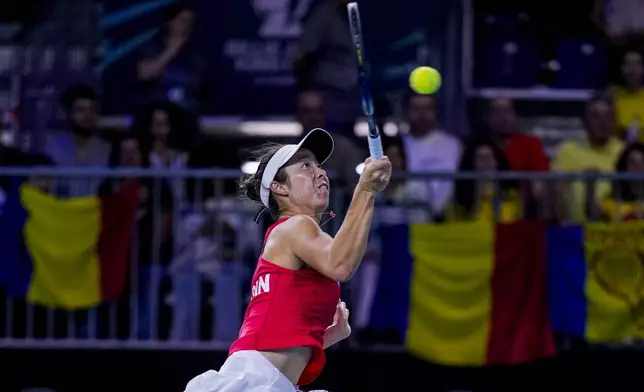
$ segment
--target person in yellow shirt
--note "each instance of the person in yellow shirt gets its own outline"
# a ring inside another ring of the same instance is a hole
[[[502,181],[498,182],[481,180],[458,180],[454,186],[454,201],[446,216],[447,220],[482,220],[489,221],[510,222],[520,219],[522,214],[518,191],[519,187],[518,181]],[[462,156],[459,171],[464,172],[483,172],[510,171],[510,165],[502,150],[493,142],[489,140],[477,140],[467,146]]]
[[[644,181],[624,181],[614,180],[610,192],[602,197],[601,203],[596,210],[596,216],[601,219],[610,221],[637,220],[644,218]],[[616,167],[616,173],[637,173],[644,174],[644,144],[640,143],[633,143],[626,149],[620,157]]]
[[[585,172],[589,173],[606,172],[613,172],[617,161],[625,145],[615,137],[615,112],[611,101],[605,97],[598,97],[590,98],[586,105],[584,120],[586,131],[586,137],[582,140],[568,140],[561,143],[551,166],[553,171],[574,173]],[[560,219],[565,220],[582,221],[586,219],[587,201],[586,189],[588,185],[585,181],[559,181],[556,185],[557,214]],[[596,195],[605,195],[610,189],[610,183],[606,181],[600,181],[592,185],[597,187]]]
[[[642,61],[642,56],[639,52],[632,50],[627,50],[622,59],[621,72],[622,84],[613,87],[613,91],[615,102],[618,126],[616,130],[619,136],[626,141],[644,141],[644,67]]]

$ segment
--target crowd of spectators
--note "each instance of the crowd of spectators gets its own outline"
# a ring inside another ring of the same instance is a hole
[[[644,71],[641,53],[628,49],[622,56],[622,83],[600,92],[586,102],[582,116],[586,137],[562,141],[553,157],[547,157],[540,139],[522,131],[514,100],[503,95],[487,101],[482,116],[484,126],[464,138],[461,131],[441,127],[437,96],[406,93],[402,99],[401,123],[406,123],[408,131],[384,139],[384,150],[398,173],[521,171],[526,172],[590,173],[584,180],[551,182],[527,180],[508,181],[429,179],[396,177],[381,197],[385,206],[405,206],[405,219],[418,222],[438,222],[473,219],[510,221],[530,216],[568,221],[592,219],[633,219],[642,215],[642,183],[593,180],[592,173],[644,172]],[[142,186],[137,224],[138,251],[132,256],[136,263],[139,320],[137,336],[143,339],[155,336],[189,339],[205,337],[233,338],[237,327],[217,320],[239,317],[243,305],[229,299],[246,291],[244,281],[252,270],[259,246],[254,238],[261,238],[261,230],[247,225],[252,221],[233,211],[247,211],[231,192],[223,192],[215,180],[140,179]],[[166,27],[155,42],[144,50],[136,71],[145,97],[128,132],[106,133],[99,130],[100,100],[94,87],[73,84],[61,94],[60,104],[66,116],[66,130],[54,134],[36,155],[1,146],[0,163],[4,166],[16,165],[97,168],[151,168],[182,169],[208,166],[198,148],[204,136],[198,130],[199,103],[208,98],[203,61],[190,47],[191,28],[195,14],[183,5],[169,8]],[[356,93],[354,60],[347,29],[335,9],[342,1],[328,0],[315,12],[304,30],[293,67],[302,87],[294,102],[294,116],[304,130],[322,126],[335,134],[336,150],[326,167],[337,175],[338,194],[351,189],[357,179],[356,168],[368,153],[352,131],[359,109]],[[40,187],[56,197],[103,196],[118,190],[124,178],[63,178],[47,182]],[[215,324],[199,325],[205,312],[213,312]],[[378,221],[401,219],[401,214],[383,212]],[[222,300],[215,293],[233,289],[240,293]],[[372,248],[366,258],[376,262],[378,249]],[[361,282],[361,293],[373,291],[369,283]],[[246,261],[246,269],[234,267],[232,261]],[[2,179],[3,192],[10,192],[8,179]],[[175,311],[157,311],[174,305]],[[161,320],[167,320],[166,327],[157,327]],[[204,282],[215,282],[214,289]]]

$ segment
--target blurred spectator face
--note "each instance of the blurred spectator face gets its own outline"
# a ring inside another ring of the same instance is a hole
[[[640,87],[642,83],[642,79],[644,75],[644,69],[642,63],[642,57],[639,53],[633,52],[629,52],[624,55],[621,71],[627,86],[636,88]]]
[[[497,167],[497,163],[494,155],[494,151],[488,146],[483,145],[478,148],[475,153],[474,160],[475,171],[496,171]]]
[[[404,160],[400,146],[394,145],[386,148],[384,152],[391,162],[393,171],[405,171],[405,164]]]
[[[155,110],[152,115],[151,123],[150,127],[150,131],[156,141],[166,141],[169,134],[171,130],[170,127],[170,120],[168,115],[169,114],[162,110]]]
[[[437,111],[435,99],[431,96],[427,95],[415,95],[410,98],[407,113],[407,118],[410,128],[410,134],[423,134],[428,132],[435,128],[437,120]]]
[[[121,164],[121,166],[128,167],[142,167],[142,157],[139,145],[136,139],[127,139],[122,142],[120,146],[119,157],[119,161]]]
[[[80,98],[73,102],[69,114],[69,119],[76,130],[85,133],[90,133],[96,128],[98,115],[98,111],[96,102],[87,98]]]
[[[607,102],[599,100],[588,103],[586,109],[586,117],[585,119],[588,136],[592,142],[599,144],[606,143],[614,132],[615,124],[615,117],[614,108]]]
[[[316,92],[305,92],[300,94],[297,101],[297,120],[302,125],[304,133],[310,130],[319,127],[324,127],[325,123],[325,115],[324,100],[321,94]]]
[[[503,98],[493,99],[489,104],[488,124],[494,136],[508,136],[514,133],[518,128],[518,122],[516,112],[512,100]]]
[[[640,151],[636,150],[632,150],[629,154],[627,158],[626,167],[627,172],[637,172],[639,173],[644,172],[644,154]]]
[[[194,13],[188,9],[184,9],[168,22],[168,28],[170,36],[186,36],[190,34],[192,30],[193,23],[194,17]]]

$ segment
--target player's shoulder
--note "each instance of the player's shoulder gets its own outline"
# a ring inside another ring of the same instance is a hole
[[[312,217],[305,215],[297,215],[292,217],[287,220],[282,224],[276,228],[288,236],[300,235],[309,235],[318,233],[320,229],[318,224]]]

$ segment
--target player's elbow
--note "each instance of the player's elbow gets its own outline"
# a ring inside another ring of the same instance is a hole
[[[353,272],[349,270],[342,266],[335,266],[325,265],[327,266],[314,267],[319,273],[332,280],[340,282],[345,282],[349,280],[353,274]]]
[[[353,269],[349,268],[347,265],[339,264],[333,268],[328,275],[328,277],[339,282],[347,282],[352,277],[354,273]]]
[[[329,252],[328,256],[325,261],[327,261],[322,265],[326,266],[325,270],[323,274],[329,278],[336,281],[341,282],[345,282],[349,280],[353,274],[353,268],[351,267],[351,263],[346,262],[347,258],[337,255],[333,255],[333,253]]]
[[[356,261],[352,250],[348,252],[338,252],[336,248],[330,247],[332,248],[329,252],[328,256],[326,259],[328,268],[326,268],[329,272],[327,276],[339,282],[346,282],[352,277],[358,264]]]
[[[353,272],[349,272],[351,273],[341,274],[339,275],[338,279],[335,280],[342,283],[348,282],[351,278],[353,276]]]

